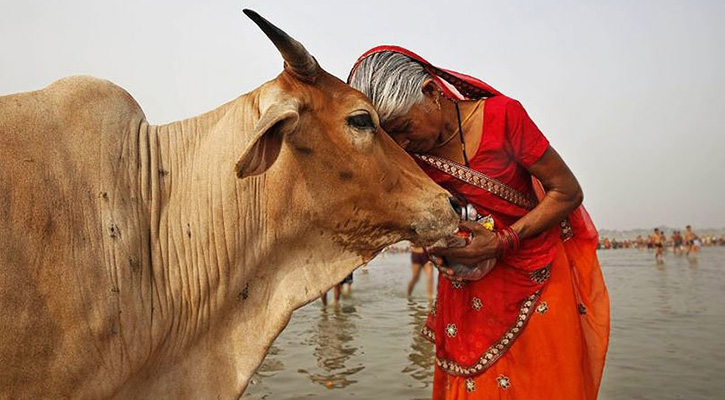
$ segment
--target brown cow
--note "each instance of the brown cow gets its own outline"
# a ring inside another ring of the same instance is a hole
[[[269,346],[287,323],[293,310],[311,301],[387,245],[406,238],[427,244],[454,231],[457,222],[446,192],[436,186],[380,128],[375,110],[364,96],[322,70],[301,45],[253,12],[247,12],[277,46],[286,62],[283,74],[253,91],[198,117],[160,126],[149,125],[133,97],[112,83],[88,77],[65,78],[41,90],[0,97],[0,398],[166,398],[221,399],[239,398]]]

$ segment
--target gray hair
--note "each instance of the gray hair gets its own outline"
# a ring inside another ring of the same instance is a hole
[[[354,88],[360,91],[368,97],[376,108],[382,122],[386,122],[399,117],[407,113],[413,105],[422,101],[423,97],[422,87],[424,82],[431,77],[420,64],[406,55],[391,51],[383,51],[364,58],[359,64],[351,76],[349,84]]]

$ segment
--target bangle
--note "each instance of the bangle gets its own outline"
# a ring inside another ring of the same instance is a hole
[[[514,252],[517,251],[520,247],[520,239],[517,233],[510,227],[505,228],[508,230],[511,236],[512,240],[512,249],[510,249]]]
[[[517,251],[520,246],[520,239],[517,233],[510,227],[506,227],[501,229],[496,232],[498,238],[497,253],[497,257],[501,258],[509,253]]]

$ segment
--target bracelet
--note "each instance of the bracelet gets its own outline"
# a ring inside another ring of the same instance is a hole
[[[501,258],[508,254],[517,250],[520,246],[520,239],[517,233],[509,226],[501,229],[496,232],[498,238],[497,255],[498,258]]]
[[[520,240],[518,235],[510,226],[505,228],[505,230],[509,235],[511,244],[509,250],[510,252],[514,252],[518,250],[520,246]]]

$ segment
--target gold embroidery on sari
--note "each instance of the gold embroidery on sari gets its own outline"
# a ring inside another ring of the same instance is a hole
[[[530,211],[538,204],[537,200],[531,196],[524,194],[500,181],[487,176],[480,172],[447,159],[435,156],[416,154],[414,156],[435,168],[445,173],[497,196],[515,205]],[[565,241],[573,237],[574,233],[568,218],[566,218],[560,222],[560,238]]]
[[[566,241],[574,236],[573,230],[570,223],[569,218],[566,218],[560,222],[561,232],[561,237],[562,241]]]
[[[473,379],[469,378],[465,380],[465,383],[466,389],[468,393],[474,392],[476,388],[475,382]]]
[[[540,296],[540,291],[537,291],[523,301],[516,321],[512,326],[498,341],[491,345],[488,349],[475,363],[470,366],[466,367],[459,364],[454,361],[436,357],[436,364],[447,373],[451,375],[470,377],[481,373],[488,368],[500,357],[507,351],[522,331],[524,326],[534,311],[534,306],[537,302]],[[435,335],[426,325],[421,332],[424,337],[430,341],[435,342]]]
[[[500,375],[497,379],[498,386],[503,389],[508,389],[511,385],[510,380],[507,376],[503,375]]]
[[[427,155],[414,155],[419,159],[437,169],[461,180],[495,195],[513,204],[528,210],[533,209],[537,203],[531,196],[528,196],[493,178],[491,178],[477,171],[443,158]]]
[[[465,286],[466,282],[462,281],[450,281],[453,289],[461,289]]]
[[[435,335],[433,331],[426,326],[424,326],[420,332],[423,337],[427,340],[433,343],[435,343]]]
[[[529,274],[529,278],[535,283],[542,284],[546,282],[549,278],[551,274],[551,264],[541,268],[534,271]]]
[[[458,331],[456,325],[454,324],[447,324],[446,329],[446,334],[451,338],[455,337]]]

